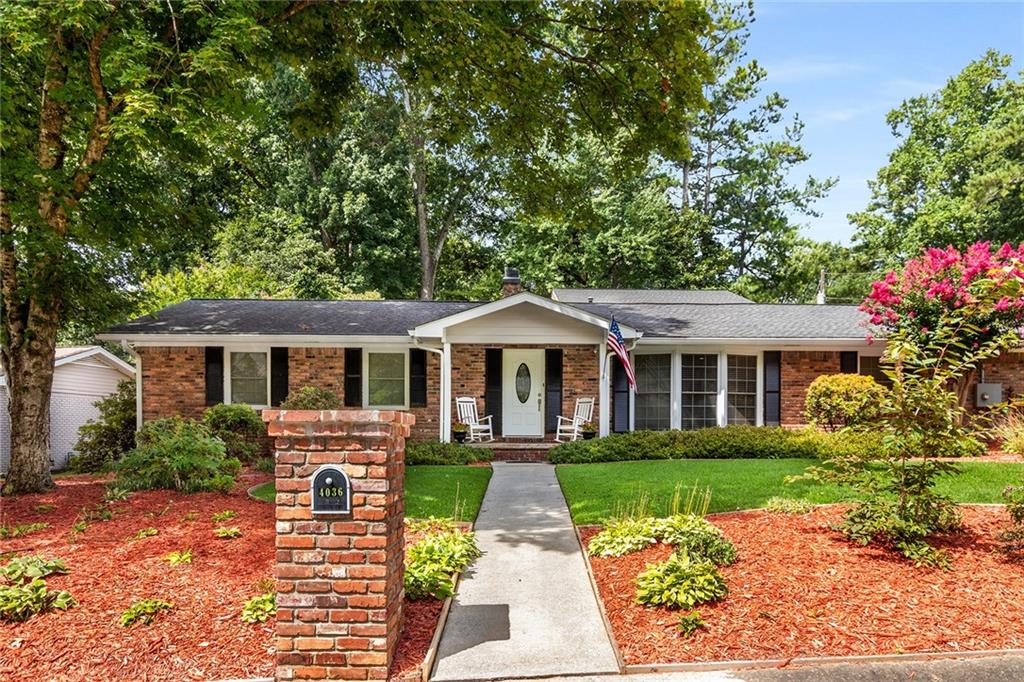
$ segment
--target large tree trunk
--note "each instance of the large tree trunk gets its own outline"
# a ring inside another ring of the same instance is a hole
[[[425,111],[413,95],[408,84],[403,84],[403,101],[405,116],[405,126],[410,147],[408,170],[411,182],[416,218],[421,266],[420,300],[433,300],[437,265],[443,245],[444,237],[439,237],[436,251],[431,248],[428,217],[426,178],[426,138],[424,130],[426,120],[429,116],[430,106]]]
[[[11,423],[10,466],[2,493],[8,495],[46,491],[54,486],[50,472],[51,464],[49,443],[50,423],[50,394],[53,377],[56,331],[56,325],[46,331],[38,325],[32,325],[36,333],[28,345],[11,351],[7,367],[8,404]]]

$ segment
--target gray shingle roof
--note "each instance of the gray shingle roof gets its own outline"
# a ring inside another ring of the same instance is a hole
[[[648,303],[670,304],[703,303],[713,304],[728,303],[746,303],[750,300],[727,290],[683,290],[578,288],[557,288],[552,291],[552,298],[565,303],[635,303],[639,304]]]
[[[141,317],[110,329],[107,335],[128,334],[263,334],[286,335],[375,335],[408,337],[408,330],[418,325],[480,305],[476,302],[419,301],[280,300],[193,299],[166,308],[154,314]]]
[[[853,305],[776,304],[739,303],[715,304],[596,304],[575,304],[579,308],[606,317],[614,316],[617,320],[644,332],[644,338],[661,337],[709,339],[864,339],[866,330],[859,324],[866,316]]]
[[[477,302],[415,301],[350,301],[197,299],[184,302],[112,328],[105,336],[109,338],[135,334],[242,334],[332,336],[393,336],[406,338],[409,329],[481,305]],[[664,337],[706,339],[863,339],[866,330],[858,324],[865,317],[855,306],[799,304],[760,304],[748,303],[698,303],[666,304],[640,303],[577,303],[569,305],[605,318],[611,317],[642,332],[646,338]]]

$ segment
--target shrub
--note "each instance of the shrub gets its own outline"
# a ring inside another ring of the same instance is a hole
[[[1006,452],[1017,454],[1024,455],[1024,412],[1018,411],[1013,411],[1001,420],[999,424],[993,429],[993,435],[1002,441],[1002,449]]]
[[[875,381],[872,377],[855,374],[834,374],[819,376],[813,380],[807,391],[805,402],[805,415],[810,423],[830,431],[835,431],[842,428],[871,423],[878,419],[882,402],[886,389]]]
[[[406,596],[411,599],[419,599],[427,597],[442,599],[452,596],[454,589],[453,574],[463,571],[480,553],[473,533],[459,530],[452,531],[429,532],[419,541],[407,549],[405,563],[405,575],[404,580]]]
[[[413,441],[406,444],[406,465],[461,465],[479,462],[487,462],[493,460],[493,452],[486,448],[478,448],[463,444],[455,443],[443,443],[435,441]]]
[[[48,591],[45,580],[51,574],[66,573],[67,569],[62,559],[48,559],[38,556],[16,557],[0,569],[0,575],[3,579],[0,589],[0,621],[21,622],[36,614],[53,609],[67,610],[77,603],[67,591]]]
[[[691,609],[695,606],[716,601],[724,597],[728,592],[725,582],[714,563],[705,559],[690,557],[685,550],[677,550],[670,558],[663,562],[650,566],[636,578],[637,591],[636,596],[637,602],[644,605]]]
[[[713,427],[691,431],[670,430],[666,431],[637,431],[612,435],[602,438],[575,441],[558,445],[549,452],[549,460],[554,463],[582,463],[656,459],[809,458],[822,457],[837,450],[873,452],[881,447],[881,439],[873,434],[824,433],[811,429],[786,429],[778,427],[729,426]]]
[[[276,593],[271,591],[251,598],[244,604],[241,614],[241,619],[248,623],[265,622],[271,617],[276,615]]]
[[[791,514],[805,514],[811,512],[814,508],[814,504],[808,501],[778,497],[772,497],[765,503],[765,508],[768,512]]]
[[[178,417],[171,417],[150,422],[144,425],[137,435],[138,445],[117,464],[116,486],[129,490],[168,488],[189,493],[208,491],[230,491],[241,464],[236,458],[225,457],[225,443],[212,435],[207,427],[200,423]]]
[[[672,516],[653,520],[652,528],[655,536],[664,543],[674,545],[678,551],[682,548],[690,557],[709,560],[716,565],[721,566],[731,565],[736,559],[736,550],[732,543],[727,539],[722,531],[702,517],[691,514],[677,514]]]
[[[945,552],[932,547],[925,540],[934,534],[956,530],[960,525],[960,518],[955,503],[937,494],[919,497],[913,505],[901,504],[898,498],[889,495],[879,494],[851,509],[844,518],[841,527],[848,538],[860,545],[866,545],[876,542],[890,546],[918,566],[949,568],[951,563]]]
[[[221,403],[211,407],[203,414],[203,422],[213,434],[224,442],[227,456],[237,458],[243,461],[252,461],[264,448],[259,440],[266,435],[266,429],[261,418],[253,408],[244,404],[227,404]]]
[[[173,608],[173,604],[159,599],[144,599],[133,603],[129,608],[122,613],[120,624],[124,627],[128,627],[138,622],[140,622],[146,625],[151,624],[157,615],[164,610],[169,610]]]
[[[254,467],[259,471],[263,473],[271,474],[275,472],[275,461],[274,457],[268,457],[260,457],[255,460]]]
[[[331,410],[340,409],[343,405],[341,399],[333,392],[316,386],[307,386],[289,394],[281,405],[281,409],[290,410]]]
[[[642,550],[658,541],[653,528],[653,519],[647,518],[624,518],[609,520],[603,529],[592,538],[587,548],[590,556],[611,557],[616,557]]]
[[[116,392],[93,403],[99,409],[99,417],[95,420],[89,420],[79,429],[77,442],[74,448],[77,454],[70,458],[67,465],[69,470],[82,473],[105,470],[135,446],[136,424],[136,398],[135,385],[132,380],[126,380],[119,383]]]
[[[1012,522],[1011,527],[1001,534],[1001,539],[1004,543],[1004,551],[1014,553],[1024,551],[1024,485],[1020,486],[1008,486],[1003,492],[1006,508]]]

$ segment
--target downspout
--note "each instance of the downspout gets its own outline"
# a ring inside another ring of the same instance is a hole
[[[445,442],[445,436],[446,430],[445,425],[449,422],[448,415],[450,400],[446,397],[449,379],[446,377],[444,369],[445,363],[445,353],[443,349],[436,348],[422,344],[419,338],[414,336],[412,339],[414,347],[426,351],[438,354],[440,367],[440,385],[439,412],[439,441]]]
[[[121,346],[124,350],[128,351],[135,361],[136,414],[136,427],[137,431],[142,428],[143,420],[143,396],[142,373],[142,358],[131,344],[122,338]]]

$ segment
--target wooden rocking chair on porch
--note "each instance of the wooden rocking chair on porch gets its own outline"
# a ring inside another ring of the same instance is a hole
[[[459,421],[466,424],[468,428],[467,437],[468,442],[490,442],[494,440],[491,414],[481,418],[478,415],[476,399],[470,397],[456,397],[456,404]]]
[[[555,439],[557,442],[574,441],[581,437],[583,425],[591,421],[593,412],[594,402],[594,398],[577,398],[575,406],[573,418],[559,416]]]

